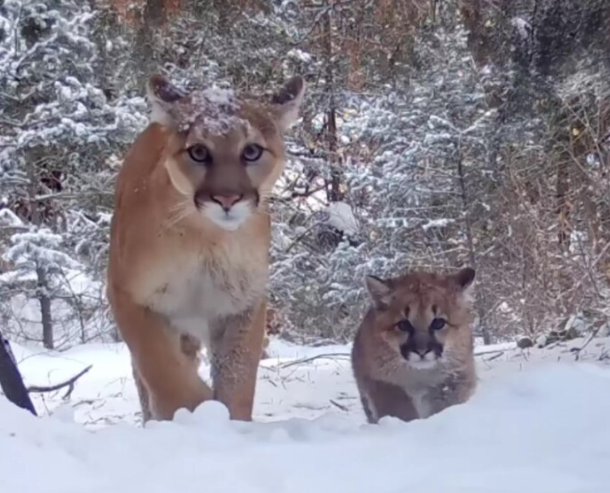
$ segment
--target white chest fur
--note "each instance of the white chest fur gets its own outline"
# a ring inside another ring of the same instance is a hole
[[[168,263],[154,276],[155,281],[146,302],[150,308],[168,318],[171,326],[180,333],[186,333],[197,337],[206,345],[210,337],[209,330],[210,322],[226,316],[241,313],[255,305],[265,292],[267,279],[266,263],[258,261],[254,254],[248,260],[242,257],[232,260],[222,252],[212,257],[203,257],[183,258],[173,263]]]
[[[433,412],[433,407],[430,398],[433,392],[436,392],[438,386],[442,386],[451,373],[443,364],[438,364],[430,368],[415,368],[408,364],[403,367],[403,373],[400,381],[400,385],[411,398],[414,405],[420,417],[425,418],[429,417]]]
[[[405,361],[402,361],[390,380],[392,383],[400,387],[412,398],[417,409],[421,412],[421,408],[423,404],[423,399],[430,389],[440,384],[446,379],[447,375],[444,369],[440,364],[432,368],[418,369],[413,367]]]

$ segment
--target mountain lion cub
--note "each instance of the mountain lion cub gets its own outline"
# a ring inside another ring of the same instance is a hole
[[[367,287],[373,302],[357,332],[352,351],[352,368],[368,423],[377,423],[383,416],[392,416],[407,421],[431,416],[452,405],[465,402],[474,391],[477,382],[473,352],[473,339],[470,327],[472,319],[468,292],[476,273],[472,268],[465,268],[452,275],[443,275],[421,272],[416,272],[385,280],[372,276],[366,278]]]
[[[263,343],[271,227],[267,204],[273,186],[283,170],[285,159],[284,133],[297,119],[305,88],[304,79],[296,77],[287,82],[284,88],[269,100],[239,96],[228,90],[206,89],[186,92],[179,89],[163,76],[155,75],[148,82],[148,97],[152,107],[151,123],[139,136],[128,152],[117,179],[114,212],[111,227],[107,293],[118,328],[130,351],[144,419],[171,420],[179,407],[192,410],[205,400],[216,399],[227,405],[232,419],[251,420],[257,373]],[[201,343],[207,347],[211,362],[213,390],[198,375],[198,353]]]

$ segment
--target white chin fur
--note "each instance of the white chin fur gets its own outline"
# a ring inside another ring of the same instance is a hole
[[[438,360],[433,352],[430,352],[425,355],[423,359],[418,356],[411,354],[407,362],[412,368],[420,370],[426,370],[435,368],[439,364],[439,360]]]
[[[206,204],[203,210],[204,215],[220,227],[228,231],[236,231],[252,214],[250,203],[245,202],[241,202],[234,205],[227,214],[219,204],[213,203]]]

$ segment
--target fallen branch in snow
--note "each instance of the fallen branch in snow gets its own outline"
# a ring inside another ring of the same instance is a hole
[[[575,354],[575,359],[577,362],[580,358],[581,351],[583,351],[597,335],[601,327],[601,326],[592,331],[591,333],[587,339],[585,341],[581,347],[577,348],[572,348],[572,350]]]
[[[498,358],[504,354],[504,351],[499,351],[498,353],[484,360],[487,362],[492,361]]]
[[[69,397],[73,391],[76,381],[84,375],[91,369],[93,365],[89,365],[89,366],[80,371],[80,372],[69,379],[63,382],[54,385],[48,386],[31,386],[27,389],[29,393],[43,393],[56,391],[61,389],[67,386],[68,388],[67,392],[62,398],[65,399]]]
[[[492,354],[500,351],[503,352],[508,350],[509,351],[513,349],[518,349],[516,344],[512,345],[512,344],[500,349],[496,346],[496,348],[492,347],[481,346],[477,348],[476,346],[474,349],[474,356],[480,356],[488,354]]]
[[[343,358],[347,359],[351,357],[349,353],[327,353],[325,354],[320,354],[315,356],[299,359],[289,362],[278,365],[278,368],[286,368],[313,361],[317,359],[324,359],[329,358],[327,359]]]
[[[332,399],[330,399],[330,403],[335,406],[339,409],[343,411],[347,412],[350,410],[345,406],[344,406],[341,404]]]

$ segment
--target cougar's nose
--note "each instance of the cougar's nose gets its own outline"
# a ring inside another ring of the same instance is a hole
[[[231,194],[229,195],[212,195],[211,198],[216,203],[220,204],[225,211],[229,211],[233,205],[234,205],[238,202],[243,198],[243,195]]]
[[[426,348],[422,349],[420,348],[416,348],[412,351],[418,355],[423,359],[431,350],[430,348]]]

